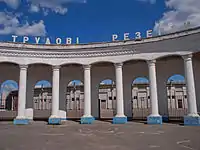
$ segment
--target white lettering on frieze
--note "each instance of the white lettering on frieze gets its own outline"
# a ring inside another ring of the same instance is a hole
[[[44,44],[51,44],[50,38],[46,38],[46,43]]]
[[[141,33],[142,32],[136,32],[135,35],[136,35],[135,39],[141,39],[142,38]]]
[[[57,45],[62,44],[62,39],[60,38],[56,38],[56,44],[59,44]]]
[[[29,37],[25,36],[23,38],[23,43],[25,43],[29,41]]]
[[[79,44],[79,37],[77,37],[76,40],[76,44]]]
[[[58,45],[63,44],[69,45],[74,44],[78,44],[80,43],[80,39],[81,38],[77,37],[74,39],[70,37],[63,38],[57,37],[58,38],[41,37],[30,37],[26,36],[20,37],[16,35],[12,35],[12,42],[20,42],[22,41],[24,43],[32,42],[32,41],[36,43],[34,44],[43,44],[41,43],[48,44],[52,44],[54,43]],[[133,39],[137,40],[141,40],[142,38],[142,33],[140,32],[136,32],[131,34],[127,32],[122,35],[124,36],[121,36],[117,34],[113,34],[112,37],[112,41],[117,41],[123,38],[124,41],[127,41]],[[147,30],[145,34],[146,38],[151,38],[152,36],[153,30]]]
[[[13,35],[12,34],[13,42],[16,42],[16,38],[19,36]]]
[[[117,40],[118,36],[117,34],[113,34],[112,37],[112,41],[113,41]]]
[[[136,32],[132,34],[128,33],[124,33],[123,36],[123,40],[125,41],[133,39],[139,40],[142,39],[142,33],[140,32]],[[148,38],[152,37],[152,32],[154,31],[150,30],[147,30],[145,34],[147,35],[145,35],[147,39]],[[112,37],[112,41],[115,41],[119,40],[120,36],[117,34],[113,34]]]
[[[72,44],[72,38],[66,38],[66,44]]]
[[[68,45],[73,44],[73,40],[75,43],[75,44],[79,44],[80,40],[80,39],[81,38],[77,37],[74,39],[73,39],[70,37],[64,38],[66,39],[62,38],[59,37],[55,39],[51,38],[51,39],[48,37],[29,37],[27,36],[19,37],[15,35],[12,35],[12,42],[21,42],[19,41],[20,39],[23,43],[34,42],[36,44],[41,44],[43,42],[45,44],[52,44],[54,43],[58,45],[63,44],[67,44]],[[65,43],[64,42],[65,40]]]
[[[147,30],[146,35],[147,39],[148,38],[152,37],[152,32],[154,31],[150,30]]]
[[[124,33],[124,40],[130,40],[129,37],[129,33]]]
[[[38,43],[39,45],[40,37],[35,37],[35,41],[37,45]]]

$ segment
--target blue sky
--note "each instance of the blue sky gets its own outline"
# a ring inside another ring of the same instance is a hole
[[[29,43],[33,43],[34,36],[39,36],[43,37],[41,44],[45,42],[44,39],[48,36],[54,44],[57,37],[65,38],[70,37],[74,38],[79,36],[80,40],[80,43],[85,43],[109,41],[113,40],[111,34],[119,34],[119,40],[123,40],[123,33],[130,33],[130,38],[134,39],[135,32],[141,32],[144,38],[146,30],[152,29],[155,37],[158,33],[164,34],[181,30],[192,27],[200,26],[200,0],[122,0],[124,1],[118,0],[0,0],[0,41],[12,41],[12,35],[18,35],[17,42],[22,42],[22,37],[25,36],[31,37]],[[182,77],[174,77],[178,80],[182,80]]]
[[[185,28],[184,23],[187,23],[191,27],[199,25],[200,12],[199,8],[200,4],[199,0],[122,0],[68,0],[0,0],[0,41],[12,41],[11,35],[19,35],[18,42],[22,42],[21,36],[30,36],[30,43],[34,43],[31,37],[38,36],[50,37],[54,43],[56,37],[70,37],[74,38],[78,36],[80,39],[80,43],[100,42],[105,41],[111,41],[111,35],[116,33],[120,36],[118,40],[123,40],[123,34],[127,32],[130,33],[130,38],[134,38],[135,32],[140,31],[145,38],[145,31],[152,28],[157,35],[159,30],[163,34],[176,31]]]

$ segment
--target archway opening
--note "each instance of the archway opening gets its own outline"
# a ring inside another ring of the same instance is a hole
[[[79,119],[83,116],[84,112],[84,84],[79,80],[73,80],[69,82],[67,86],[66,93],[66,105],[65,109],[66,107],[67,117],[69,119]]]
[[[149,90],[149,80],[147,78],[143,77],[137,77],[132,83],[131,89],[132,97],[132,105],[133,119],[146,120],[147,116],[150,115],[151,111],[150,95]]]
[[[0,110],[5,111],[17,111],[18,103],[17,104],[18,100],[18,85],[16,81],[11,80],[7,80],[5,81],[1,84],[0,97],[1,97],[0,100]]]
[[[8,120],[13,119],[17,116],[18,104],[18,83],[16,81],[12,80],[6,80],[1,84],[0,95],[0,120]]]
[[[167,84],[166,87],[167,91],[168,109],[169,119],[172,120],[182,120],[185,114],[186,116],[188,107],[187,100],[187,94],[185,80],[184,76],[177,74],[174,75],[168,78]]]
[[[99,118],[104,120],[105,119],[109,119],[113,118],[114,115],[115,117],[116,111],[116,87],[115,82],[110,79],[106,79],[106,80],[101,81],[99,85],[98,101],[99,103]]]
[[[42,81],[38,81],[35,85],[34,90],[33,102],[34,114],[34,119],[45,119],[49,117],[50,115],[51,110],[52,106],[52,87],[50,82],[46,80],[40,80]]]

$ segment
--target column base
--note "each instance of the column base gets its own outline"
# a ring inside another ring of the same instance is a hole
[[[14,119],[13,124],[16,125],[28,125],[29,123],[29,119]]]
[[[113,117],[113,124],[123,124],[127,123],[127,117],[125,116],[123,117]]]
[[[162,124],[162,116],[151,116],[151,115],[147,117],[147,124]]]
[[[48,124],[51,125],[61,125],[61,123],[62,119],[60,118],[51,118],[51,116],[48,120]]]
[[[169,116],[165,115],[163,116],[162,117],[163,122],[169,122]]]
[[[200,116],[184,116],[184,125],[187,126],[200,126]]]
[[[81,117],[81,122],[79,123],[84,124],[92,124],[94,122],[95,118],[93,117],[83,117],[85,116]]]

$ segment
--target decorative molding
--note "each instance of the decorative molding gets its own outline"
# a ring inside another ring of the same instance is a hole
[[[182,56],[182,57],[184,60],[185,61],[192,61],[193,54],[190,54],[186,55]]]
[[[115,64],[115,68],[122,68],[123,67],[123,63],[115,63],[114,66]]]
[[[20,70],[24,70],[28,68],[28,65],[22,64],[19,65],[20,69]]]
[[[46,52],[42,51],[42,52],[37,51],[13,50],[0,49],[0,54],[1,56],[18,57],[29,57],[46,58],[80,58],[95,57],[110,56],[127,55],[131,55],[135,54],[135,50],[122,50],[104,51],[85,51],[76,52],[78,51],[72,52]]]
[[[56,71],[60,69],[61,67],[58,65],[54,65],[56,66],[52,66],[53,71]]]
[[[83,65],[84,70],[90,70],[91,66],[92,65],[87,64],[85,65]]]
[[[155,65],[156,64],[156,60],[148,60],[147,63],[149,66]]]

